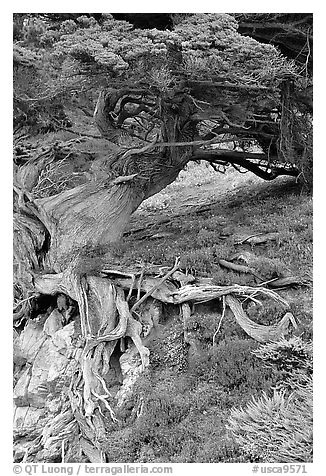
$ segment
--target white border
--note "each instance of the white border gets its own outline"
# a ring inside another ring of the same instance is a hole
[[[325,57],[325,8],[321,1],[304,1],[288,2],[276,0],[272,2],[254,1],[241,1],[213,2],[201,1],[197,3],[186,1],[143,2],[121,1],[115,3],[105,2],[69,2],[60,0],[52,3],[41,1],[14,1],[8,6],[5,2],[2,7],[1,42],[1,63],[2,67],[1,82],[2,99],[1,104],[1,184],[1,249],[1,299],[2,338],[0,345],[1,378],[2,440],[0,446],[0,463],[8,463],[8,473],[4,467],[2,474],[12,474],[12,337],[11,333],[12,319],[11,315],[12,299],[12,14],[17,12],[86,12],[90,10],[97,12],[152,12],[156,13],[169,12],[263,12],[314,13],[314,200],[314,346],[315,350],[314,379],[314,432],[315,436],[314,449],[314,464],[310,465],[308,474],[320,475],[325,473],[323,466],[325,459],[325,409],[323,349],[325,348],[325,275],[326,271],[325,260],[326,251],[324,222],[326,223],[324,204],[325,196],[326,158],[323,150],[325,133],[325,71],[324,67]],[[179,464],[174,474],[198,470],[210,474],[251,474],[251,465],[235,464],[231,465],[220,463],[217,465]]]

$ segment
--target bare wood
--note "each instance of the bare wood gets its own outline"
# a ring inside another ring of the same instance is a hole
[[[132,282],[127,296],[126,301],[128,302],[132,294],[132,293],[136,279],[136,275],[132,275]]]
[[[212,345],[214,346],[215,344],[215,340],[218,333],[220,329],[223,319],[225,315],[226,307],[226,300],[225,296],[222,297],[223,305],[223,309],[221,317],[217,328],[213,335]]]
[[[309,280],[306,280],[297,276],[290,276],[282,278],[278,278],[270,282],[269,285],[270,287],[277,288],[294,285],[308,286],[311,284]]]
[[[186,330],[186,323],[187,319],[189,319],[191,315],[191,311],[190,307],[188,303],[183,303],[181,306],[182,322],[183,326],[183,330],[184,342],[188,344],[190,344],[190,341],[188,333]]]
[[[110,269],[106,268],[101,270],[101,274],[103,274],[103,276],[110,275],[122,276],[127,277],[132,277],[132,276],[140,274],[139,272],[135,272],[132,270],[134,272],[128,271],[130,272],[126,271],[120,270],[122,271],[115,269]]]
[[[151,276],[144,276],[142,279],[138,278],[137,283],[134,284],[134,289],[139,289],[139,293],[142,291],[146,293],[149,292],[155,285],[155,289],[151,294],[153,298],[157,299],[165,303],[174,304],[174,294],[179,289],[169,280],[166,281],[158,287],[157,286],[159,279]],[[116,285],[121,287],[128,292],[132,284],[132,278],[123,278],[117,277],[114,281]]]
[[[186,284],[193,283],[197,280],[196,279],[193,275],[189,274],[186,274],[180,271],[176,271],[172,276],[172,279],[179,282],[182,286]]]
[[[221,266],[232,270],[237,272],[249,274],[252,274],[252,269],[247,266],[241,265],[236,264],[223,259],[221,259],[218,261]]]
[[[242,244],[249,240],[249,239],[259,236],[263,235],[263,233],[262,232],[258,232],[260,233],[250,235],[243,239],[239,241],[235,242],[235,244]]]
[[[111,182],[111,185],[116,185],[118,184],[130,182],[132,180],[139,174],[136,173],[134,174],[133,174],[125,176],[120,176],[115,179]]]
[[[172,269],[156,284],[140,299],[135,303],[131,309],[131,313],[133,311],[150,296],[151,296],[153,292],[157,289],[179,268],[180,258],[181,257],[177,257],[175,261],[175,263]]]
[[[87,352],[97,345],[102,342],[107,342],[114,341],[124,336],[126,332],[128,321],[130,315],[127,302],[125,301],[124,296],[123,290],[118,288],[116,291],[115,302],[117,310],[119,314],[119,319],[117,324],[114,328],[104,335],[95,338],[89,337],[87,340],[87,344],[85,348],[85,352]]]
[[[141,286],[144,275],[144,268],[143,268],[140,275],[137,288],[137,300],[138,302],[140,298]]]
[[[239,301],[233,295],[228,295],[225,297],[226,303],[230,308],[234,315],[238,323],[247,334],[254,339],[260,342],[274,342],[279,340],[287,334],[289,325],[290,322],[296,326],[294,317],[289,311],[285,314],[279,323],[268,326],[260,325],[249,319],[249,318],[243,309]]]
[[[279,233],[277,232],[270,232],[272,233],[267,233],[265,234],[261,233],[254,235],[252,235],[239,242],[235,243],[237,244],[241,244],[248,243],[252,245],[256,244],[260,244],[264,243],[268,241],[274,241],[278,239],[279,237]]]
[[[220,286],[208,283],[206,284],[183,285],[177,292],[173,293],[173,302],[176,304],[180,304],[184,302],[206,302],[215,299],[217,299],[225,295],[233,294],[236,296],[249,296],[252,294],[257,294],[257,291],[263,295],[274,300],[286,309],[288,309],[289,305],[285,299],[284,299],[272,290],[261,287],[242,286],[237,284],[226,286]]]

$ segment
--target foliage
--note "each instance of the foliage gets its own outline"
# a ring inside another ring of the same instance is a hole
[[[14,128],[18,129],[23,126],[27,126],[31,129],[47,132],[55,129],[54,124],[56,123],[65,126],[69,125],[69,122],[64,111],[63,102],[66,92],[66,86],[64,82],[57,77],[57,73],[51,62],[51,59],[47,53],[39,50],[34,51],[26,46],[14,45],[14,67],[13,74],[14,96]]]
[[[264,394],[258,399],[254,399],[243,409],[234,409],[231,413],[228,426],[236,441],[249,456],[254,461],[270,463],[280,462],[295,463],[312,461],[312,411],[313,407],[312,390],[312,382],[306,386],[295,390],[289,395],[276,390],[271,398]]]
[[[258,399],[254,398],[243,408],[235,408],[231,411],[228,426],[235,440],[249,457],[260,462],[312,462],[312,421],[313,399],[312,366],[312,345],[298,337],[294,337],[288,340],[283,339],[279,342],[264,344],[252,353],[276,369],[279,374],[277,386],[278,390],[274,390],[273,396],[269,396],[265,393]]]
[[[72,20],[66,21],[60,27],[62,34],[55,46],[55,54],[63,58],[67,55],[76,60],[81,68],[102,68],[102,73],[109,73],[113,77],[132,78],[145,81],[148,70],[159,70],[164,64],[169,66],[172,45],[177,45],[181,48],[183,63],[178,65],[185,73],[206,79],[227,74],[229,78],[246,79],[268,82],[293,72],[293,65],[285,60],[273,46],[259,43],[253,39],[241,36],[237,31],[237,23],[232,16],[223,14],[196,14],[186,18],[171,31],[154,29],[149,30],[133,29],[131,25],[124,21],[116,21],[110,16],[100,25],[93,19],[81,17],[76,20],[74,28]]]
[[[236,446],[225,435],[224,424],[221,410],[222,400],[228,398],[219,386],[202,382],[198,383],[189,375],[176,375],[170,370],[162,371],[143,376],[138,383],[134,393],[134,398],[140,415],[133,423],[132,429],[128,428],[114,434],[114,438],[109,437],[108,453],[110,462],[130,461],[139,462],[208,462],[231,461],[240,457]]]
[[[301,380],[305,375],[312,376],[312,368],[313,364],[312,359],[312,343],[304,341],[299,337],[295,336],[289,339],[283,339],[276,343],[268,343],[253,351],[254,355],[261,359],[268,365],[277,369],[280,374],[280,384],[283,388],[287,386],[291,386],[294,380]]]
[[[175,94],[175,90],[190,92],[198,109],[197,130],[208,129],[209,134],[216,128],[223,132],[235,126],[236,134],[229,137],[243,151],[255,145],[261,147],[263,152],[277,154],[280,161],[298,164],[300,176],[305,182],[311,182],[311,169],[312,151],[310,110],[305,111],[297,100],[307,84],[295,62],[286,58],[271,44],[262,43],[240,33],[236,15],[199,13],[175,16],[171,29],[161,30],[154,28],[134,28],[132,24],[122,20],[117,20],[110,14],[17,14],[15,18],[15,47],[26,48],[25,57],[30,53],[42,56],[40,66],[35,69],[26,90],[19,79],[27,73],[21,64],[15,71],[16,109],[16,123],[30,126],[39,123],[42,131],[69,126],[63,111],[71,103],[85,99],[93,103],[100,89],[110,84],[118,89],[132,85],[139,85],[150,93],[154,99]],[[143,113],[140,117],[148,121],[147,128],[158,127],[156,103],[156,111],[147,116]],[[282,92],[290,82],[294,86],[289,103]],[[134,120],[124,127],[133,137],[131,127],[137,127]],[[207,87],[207,81],[220,84],[219,88]],[[291,122],[286,115],[288,109],[292,115]],[[231,90],[225,84],[231,84]]]
[[[196,14],[189,17],[177,25],[175,29],[181,40],[184,52],[185,69],[191,76],[202,79],[215,79],[226,75],[229,79],[246,81],[267,83],[276,79],[280,80],[282,75],[293,72],[293,66],[285,60],[272,45],[261,44],[251,38],[239,35],[237,22],[232,16],[221,14]]]
[[[225,430],[225,425],[231,406],[247,402],[250,394],[257,394],[262,390],[267,391],[275,380],[270,369],[264,369],[259,362],[250,352],[257,345],[251,341],[234,338],[220,342],[218,347],[207,351],[189,364],[188,370],[176,373],[174,368],[163,366],[164,362],[154,366],[137,382],[130,406],[138,411],[138,417],[134,420],[127,416],[121,430],[109,435],[108,446],[109,461],[158,462],[242,462],[249,461],[251,457],[233,440],[228,435]],[[165,345],[165,337],[161,335],[160,340]]]
[[[270,369],[262,369],[261,363],[249,352],[256,347],[256,343],[251,340],[243,339],[236,336],[232,336],[219,341],[218,346],[209,348],[204,354],[195,358],[192,364],[191,372],[200,380],[218,383],[222,388],[230,392],[235,392],[239,398],[245,396],[254,389],[257,391],[269,388],[273,381],[276,382],[274,374]]]

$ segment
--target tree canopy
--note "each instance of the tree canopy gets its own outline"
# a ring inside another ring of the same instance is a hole
[[[310,67],[303,72],[300,55],[295,59],[284,56],[277,47],[268,42],[261,43],[248,35],[249,28],[246,16],[223,14],[173,14],[170,29],[139,28],[124,20],[116,20],[112,14],[70,16],[47,14],[19,17],[21,28],[16,28],[15,57],[15,90],[16,122],[31,121],[37,112],[51,113],[52,121],[46,120],[46,127],[54,127],[57,120],[64,124],[63,102],[78,101],[85,97],[94,102],[101,89],[106,88],[120,92],[105,119],[106,127],[101,132],[109,139],[129,135],[131,139],[137,137],[136,146],[144,145],[158,132],[164,119],[163,103],[167,100],[178,102],[177,97],[187,96],[191,111],[186,121],[187,127],[179,141],[212,140],[206,158],[212,163],[233,164],[229,151],[223,158],[223,149],[220,144],[217,158],[211,153],[215,143],[232,140],[237,151],[245,152],[241,157],[234,155],[234,165],[244,165],[266,178],[273,178],[281,172],[277,166],[272,173],[268,164],[280,162],[295,165],[283,167],[284,173],[297,173],[307,182],[311,182],[311,115],[312,111]],[[265,22],[267,31],[280,38],[274,30],[284,24],[283,35],[304,35],[305,26],[309,49],[311,29],[308,16],[298,18],[294,33],[286,19],[253,15],[251,26],[256,21],[258,26],[251,29],[258,38],[257,29]],[[199,143],[188,159],[203,158],[204,151]],[[31,76],[27,92],[21,78],[27,75]],[[264,156],[251,157],[250,153],[257,148]],[[310,66],[311,56],[310,49],[306,59]]]

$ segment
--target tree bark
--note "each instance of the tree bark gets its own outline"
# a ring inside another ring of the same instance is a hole
[[[77,315],[67,323],[55,303],[34,327],[31,319],[21,333],[15,336],[16,355],[15,402],[16,460],[51,461],[61,458],[67,461],[81,461],[85,458],[100,463],[105,448],[106,428],[116,421],[114,407],[126,399],[138,375],[148,364],[148,350],[142,341],[143,326],[131,315],[123,288],[98,274],[103,265],[112,263],[111,246],[120,240],[131,215],[146,198],[158,192],[174,180],[189,158],[189,148],[157,147],[155,140],[145,147],[126,150],[116,146],[104,157],[94,163],[88,182],[53,196],[34,199],[31,192],[42,169],[35,160],[25,167],[23,176],[16,183],[16,237],[15,246],[17,286],[21,299],[15,318],[20,322],[32,309],[30,305],[31,296],[52,296],[52,300],[64,294],[78,304]],[[95,114],[95,120],[103,137],[118,142],[120,132],[112,118],[121,125],[124,103],[135,100],[130,91],[108,91],[100,95]],[[160,105],[165,117],[159,135],[166,143],[182,140],[183,125],[193,110],[186,97],[180,96],[175,100],[169,99]],[[126,336],[131,339],[121,358],[120,372],[123,383],[116,400],[111,394],[109,373],[112,354]],[[33,172],[33,183],[28,188],[25,178],[30,176]],[[26,427],[34,428],[29,437],[23,437]],[[137,314],[141,315],[146,302],[137,307]],[[171,107],[177,103],[177,112]],[[34,339],[37,346],[33,352]],[[33,335],[32,342],[27,335]]]
[[[58,194],[43,198],[33,198],[33,190],[46,159],[43,154],[38,160],[31,160],[15,178],[15,286],[17,298],[15,317],[20,330],[24,319],[31,317],[20,332],[15,333],[15,454],[15,461],[55,461],[76,462],[89,461],[99,463],[105,461],[107,433],[117,422],[116,410],[128,400],[136,380],[149,363],[149,353],[145,342],[158,323],[161,312],[154,299],[178,305],[215,299],[240,289],[236,286],[227,289],[218,286],[190,285],[188,279],[176,286],[178,259],[173,269],[160,278],[139,277],[136,303],[129,300],[135,288],[136,277],[133,270],[128,270],[125,278],[111,279],[104,271],[115,267],[113,248],[120,240],[132,214],[145,199],[158,192],[175,180],[183,166],[195,156],[191,145],[196,133],[192,120],[196,107],[192,98],[187,94],[176,91],[155,99],[136,89],[115,91],[110,89],[100,94],[95,113],[95,120],[102,135],[113,143],[107,155],[93,162],[88,178],[88,182]],[[124,121],[136,114],[125,108],[129,103],[138,105],[141,101],[152,106],[154,100],[156,136],[151,138],[151,142],[137,148],[123,149],[118,145]],[[45,314],[33,307],[41,296],[49,301]],[[237,321],[250,328],[250,322],[241,315]],[[111,391],[117,378],[121,388],[115,394]],[[182,147],[171,145],[180,142],[188,144]],[[166,279],[172,276],[172,282]]]

